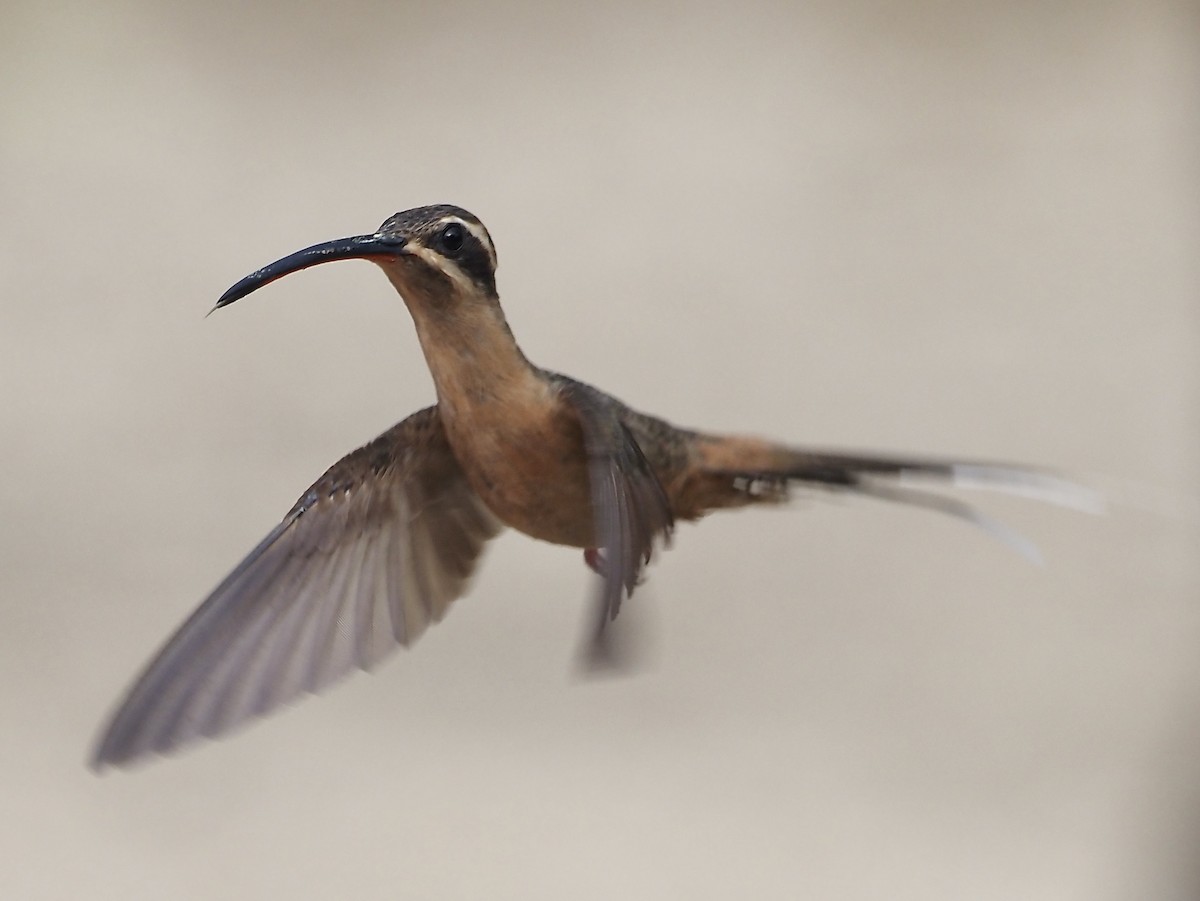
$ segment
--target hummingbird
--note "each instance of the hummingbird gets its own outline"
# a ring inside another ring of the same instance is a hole
[[[926,508],[972,522],[1036,560],[1037,551],[1025,538],[936,487],[989,488],[1076,507],[1084,489],[1046,470],[1007,464],[830,451],[682,428],[636,410],[597,388],[530,363],[510,331],[496,291],[497,250],[481,219],[456,205],[432,205],[396,213],[372,233],[316,244],[261,268],[226,290],[212,310],[223,308],[288,274],[335,260],[367,259],[381,268],[408,308],[434,384],[436,403],[411,415],[330,467],[169,639],[127,691],[98,740],[90,762],[98,769],[172,751],[201,737],[216,738],[307,693],[315,693],[356,668],[369,670],[397,646],[409,646],[465,592],[486,543],[507,526],[540,540],[583,550],[584,561],[598,576],[584,657],[598,667],[615,661],[609,625],[636,588],[657,549],[669,545],[675,525],[719,510],[783,503],[798,489],[864,496]]]

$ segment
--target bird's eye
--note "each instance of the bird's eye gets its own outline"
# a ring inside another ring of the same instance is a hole
[[[454,254],[461,250],[464,244],[465,237],[463,227],[457,223],[452,223],[445,226],[438,235],[438,244],[441,250],[449,254]]]

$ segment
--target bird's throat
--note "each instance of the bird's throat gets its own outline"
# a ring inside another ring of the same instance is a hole
[[[457,304],[450,308],[419,304],[409,304],[419,339],[434,382],[440,406],[446,419],[491,419],[498,415],[512,416],[549,401],[550,392],[545,381],[520,350],[497,301],[491,300]]]

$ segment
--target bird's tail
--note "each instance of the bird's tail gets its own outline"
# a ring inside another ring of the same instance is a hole
[[[697,443],[702,475],[693,496],[705,509],[787,501],[796,488],[861,495],[936,511],[973,523],[1031,560],[1040,561],[1040,555],[1032,542],[1014,530],[937,488],[991,490],[1094,513],[1104,509],[1099,494],[1049,471],[1015,465],[930,458],[856,454],[789,447],[751,438],[701,438]]]

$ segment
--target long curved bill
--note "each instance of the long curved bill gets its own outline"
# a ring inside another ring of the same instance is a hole
[[[267,284],[294,272],[327,262],[348,259],[363,259],[398,256],[407,242],[403,236],[377,233],[340,239],[315,245],[291,254],[264,267],[244,278],[227,290],[216,303],[213,309],[219,309],[233,303]]]

